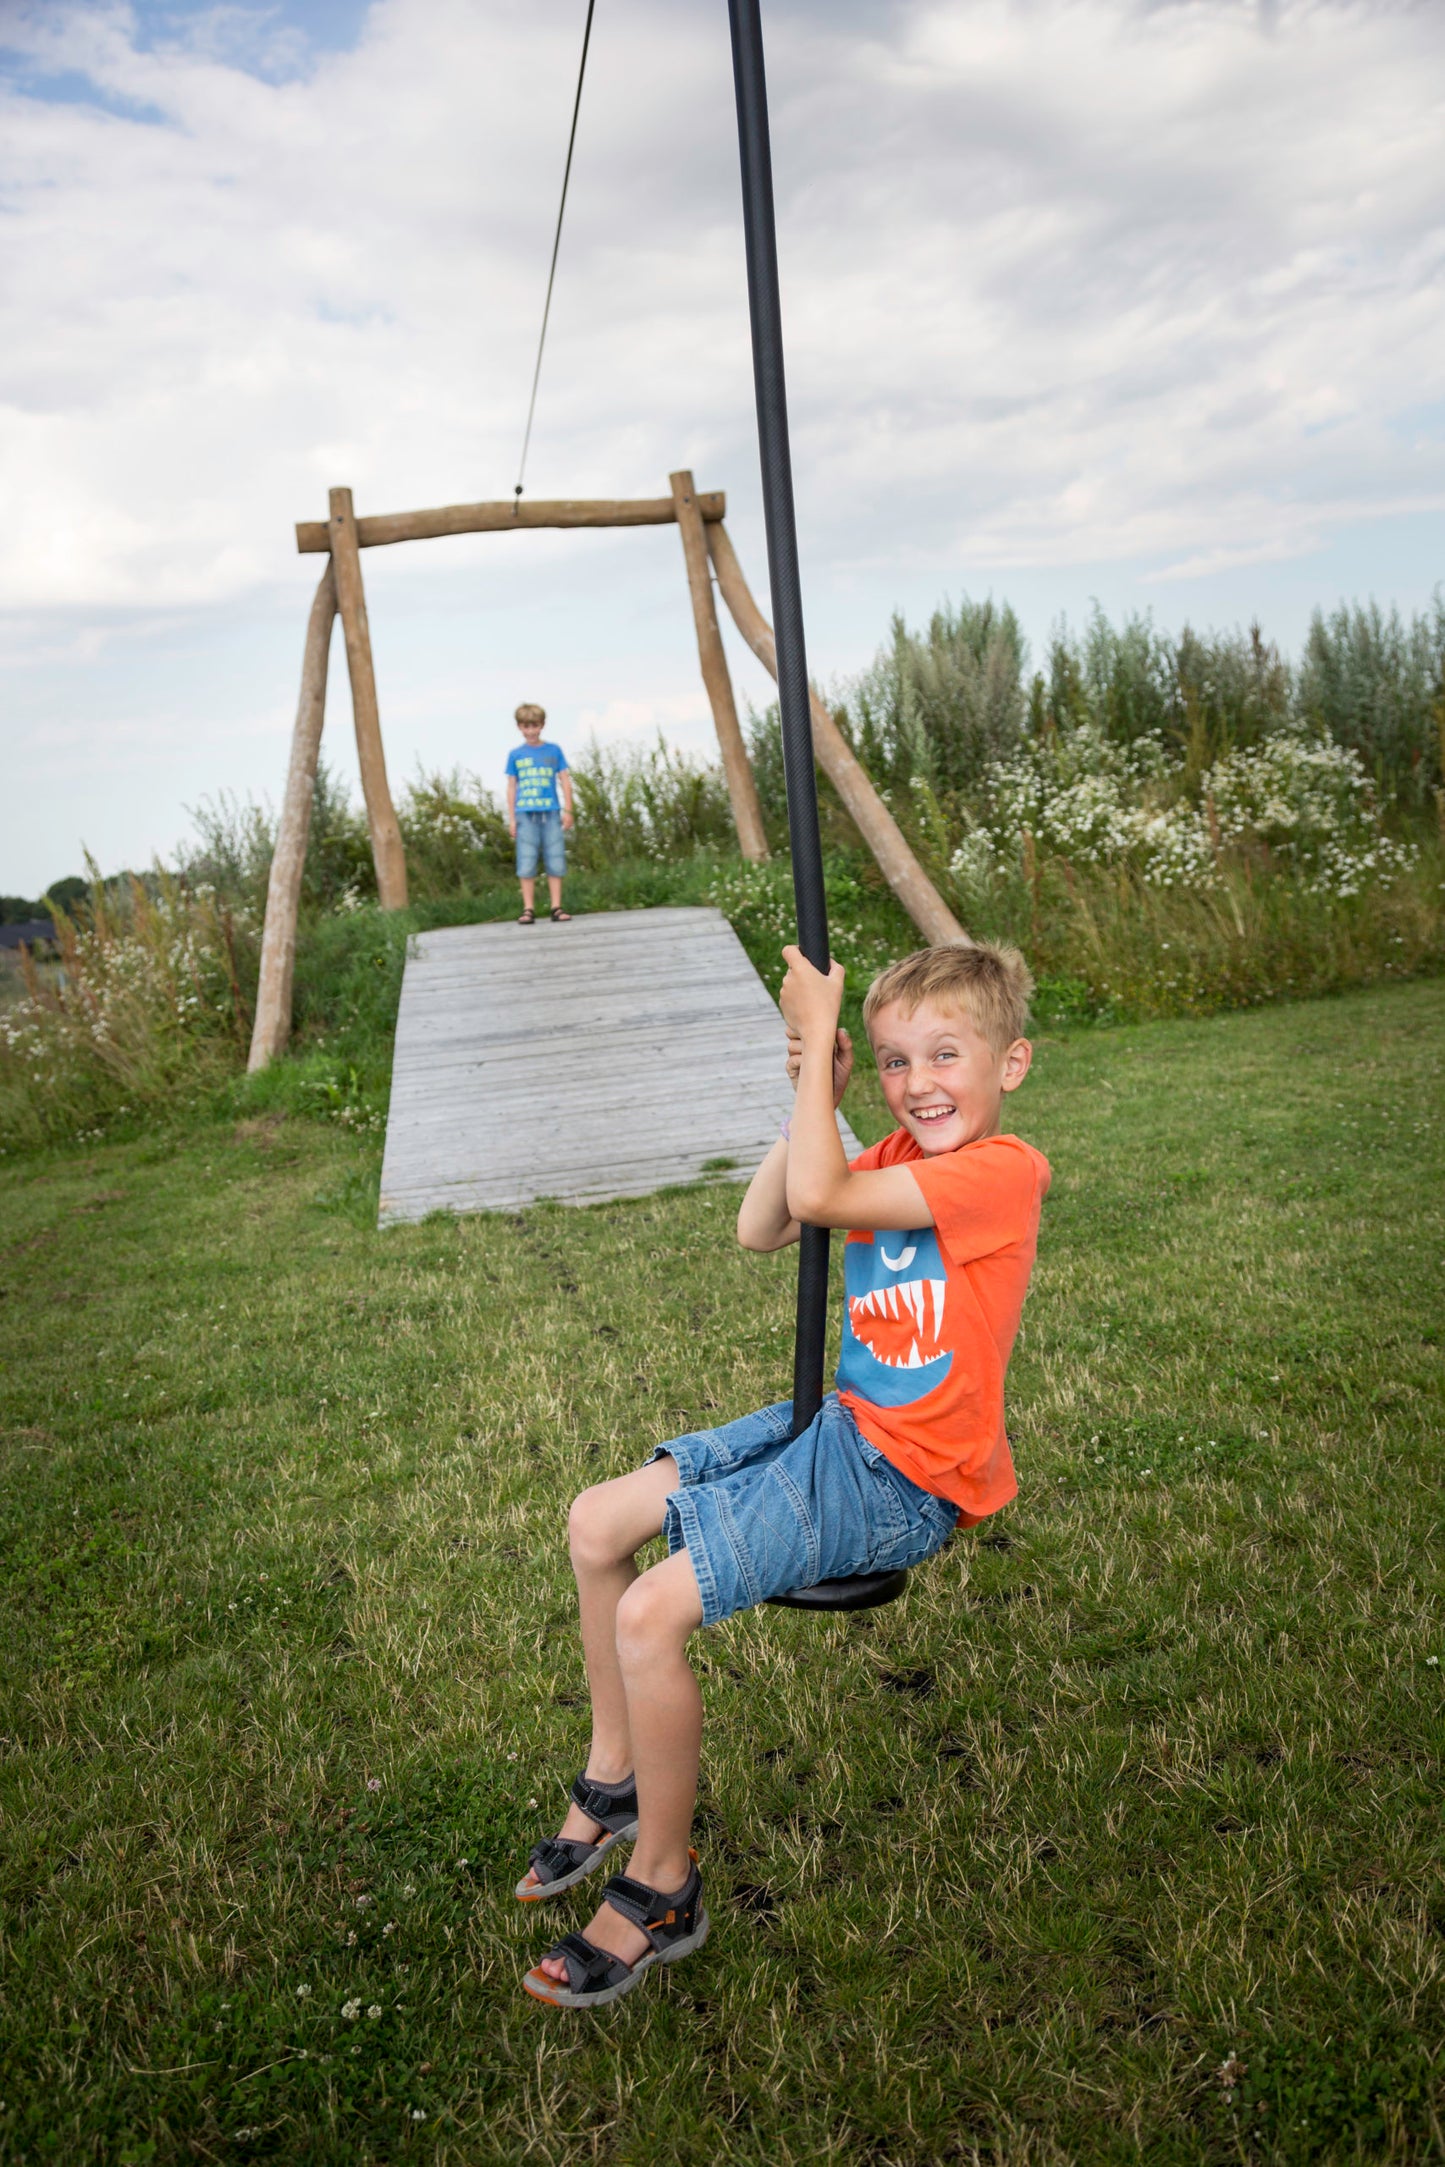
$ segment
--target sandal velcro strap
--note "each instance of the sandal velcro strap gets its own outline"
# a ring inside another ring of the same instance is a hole
[[[598,1948],[578,1932],[568,1934],[548,1951],[545,1960],[561,1959],[566,1967],[569,1986],[574,1993],[587,1993],[616,1984],[629,1976],[631,1968],[619,1959]]]
[[[604,1887],[603,1900],[647,1935],[654,1948],[663,1948],[670,1941],[692,1934],[696,1926],[701,1894],[701,1877],[694,1865],[682,1890],[669,1893],[661,1892],[625,1875],[614,1875]]]
[[[638,1810],[635,1780],[629,1778],[625,1789],[614,1786],[603,1786],[594,1782],[583,1772],[572,1785],[570,1797],[580,1810],[601,1827],[611,1832],[636,1821]]]
[[[583,1840],[549,1837],[541,1840],[533,1847],[529,1857],[529,1866],[539,1882],[545,1886],[575,1871],[598,1847]]]

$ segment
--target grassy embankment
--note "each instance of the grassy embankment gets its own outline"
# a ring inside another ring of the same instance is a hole
[[[792,1266],[732,1247],[733,1189],[708,1187],[620,1206],[372,1231],[378,1140],[290,1117],[44,1156],[0,1169],[6,1338],[0,1496],[6,1660],[0,1760],[0,2156],[30,2160],[564,2161],[818,2163],[1425,2160],[1441,2154],[1441,1983],[1445,1962],[1439,1583],[1444,988],[1429,984],[1220,1019],[1045,1039],[1018,1120],[1058,1168],[1012,1398],[1024,1496],[982,1536],[959,1541],[886,1613],[824,1623],[766,1610],[700,1643],[710,1718],[699,1841],[716,1931],[706,1951],[597,2020],[559,2018],[519,1997],[518,1970],[587,1905],[521,1913],[508,1892],[586,1746],[561,1523],[579,1483],[629,1466],[650,1439],[772,1398],[786,1377]],[[854,1122],[877,1134],[880,1105],[864,1091]]]

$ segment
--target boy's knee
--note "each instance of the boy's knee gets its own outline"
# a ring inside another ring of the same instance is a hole
[[[568,1532],[570,1553],[575,1563],[587,1566],[602,1566],[616,1562],[616,1535],[613,1529],[609,1495],[612,1484],[600,1484],[589,1487],[575,1498],[569,1511]]]
[[[660,1568],[654,1568],[635,1581],[620,1598],[616,1619],[616,1643],[621,1660],[644,1659],[662,1646],[685,1640],[699,1621],[698,1607],[687,1589]]]

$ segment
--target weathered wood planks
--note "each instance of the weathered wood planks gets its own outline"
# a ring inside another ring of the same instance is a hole
[[[707,1161],[729,1159],[728,1179],[746,1179],[768,1149],[791,1102],[781,1019],[730,926],[716,910],[679,908],[602,914],[524,928],[511,923],[446,929],[417,936],[407,963],[400,1004],[379,1213],[380,1225],[414,1221],[432,1211],[513,1210],[543,1195],[578,1204],[640,1194],[703,1177]],[[859,1145],[842,1123],[849,1153]]]

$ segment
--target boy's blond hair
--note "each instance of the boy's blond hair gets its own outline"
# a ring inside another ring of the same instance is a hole
[[[872,982],[863,1002],[863,1019],[871,1037],[873,1021],[883,1007],[897,1002],[909,1016],[925,1002],[961,1010],[1000,1054],[1025,1033],[1034,980],[1021,954],[1011,946],[977,943],[938,946],[915,952],[888,967]]]
[[[534,703],[522,703],[515,711],[515,721],[519,726],[528,723],[544,724],[546,719],[545,711],[541,706]]]

